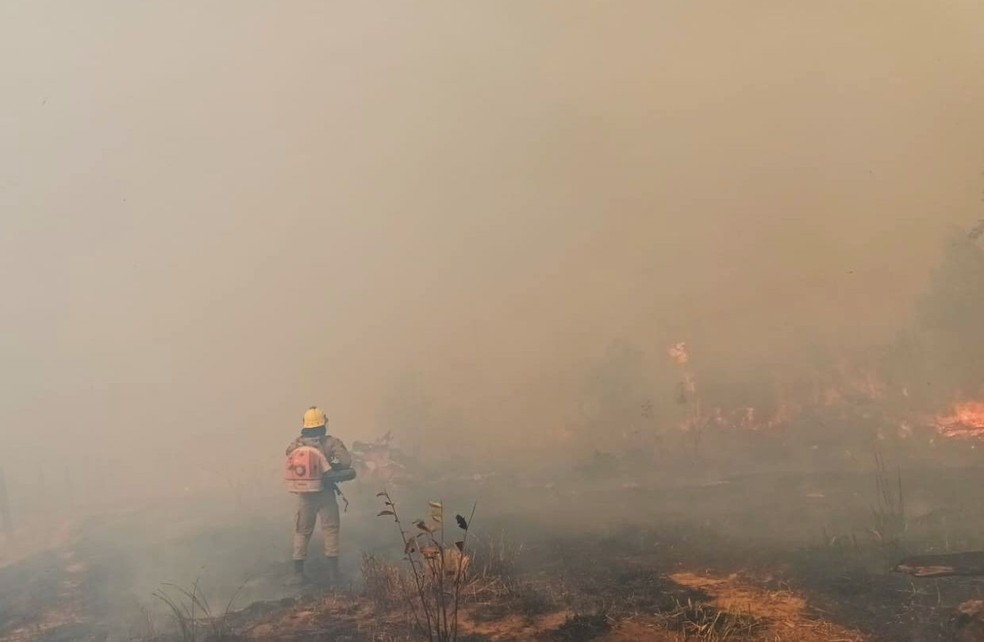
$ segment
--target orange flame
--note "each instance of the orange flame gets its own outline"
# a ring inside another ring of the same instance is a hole
[[[958,403],[954,408],[954,414],[946,417],[937,418],[936,425],[937,431],[945,437],[969,439],[974,438],[984,438],[984,402],[974,402]]]

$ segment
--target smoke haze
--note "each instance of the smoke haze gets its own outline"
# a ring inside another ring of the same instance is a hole
[[[799,361],[809,346],[858,346],[890,340],[906,322],[951,229],[979,219],[984,163],[984,8],[972,2],[822,2],[418,3],[349,5],[333,2],[86,3],[6,0],[0,8],[0,310],[4,330],[0,338],[0,462],[15,478],[34,474],[24,451],[51,433],[84,476],[145,449],[162,466],[156,486],[196,477],[212,446],[247,465],[275,466],[310,403],[327,408],[334,431],[347,440],[371,437],[388,429],[386,399],[412,388],[432,400],[441,426],[469,446],[547,444],[575,414],[584,376],[615,339],[637,345],[656,368],[669,343],[686,339],[697,356],[730,370]]]

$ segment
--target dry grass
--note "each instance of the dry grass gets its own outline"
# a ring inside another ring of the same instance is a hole
[[[685,603],[678,603],[676,608],[668,612],[660,614],[659,618],[666,629],[678,633],[682,640],[691,640],[703,642],[723,642],[756,639],[756,635],[765,625],[762,621],[746,613],[733,613],[719,610],[706,603],[689,600]]]
[[[222,642],[240,639],[229,631],[226,625],[227,619],[234,603],[245,585],[245,581],[228,602],[221,614],[214,615],[207,599],[200,586],[200,582],[197,578],[191,588],[187,589],[169,584],[164,585],[153,594],[155,598],[166,605],[174,619],[182,642]]]
[[[893,564],[902,552],[904,535],[907,529],[907,525],[901,473],[901,467],[898,468],[894,480],[880,454],[876,451],[874,456],[875,464],[875,479],[876,497],[871,509],[874,522],[871,533],[883,548],[888,564]]]
[[[391,609],[406,602],[404,589],[407,585],[407,579],[399,566],[389,561],[369,553],[365,553],[362,558],[361,565],[361,572],[364,582],[363,594],[369,598],[378,609],[385,610]]]

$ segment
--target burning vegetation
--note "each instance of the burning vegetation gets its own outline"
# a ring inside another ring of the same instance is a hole
[[[951,415],[937,419],[936,426],[940,434],[945,437],[963,439],[979,439],[984,438],[984,402],[968,402],[956,404]]]

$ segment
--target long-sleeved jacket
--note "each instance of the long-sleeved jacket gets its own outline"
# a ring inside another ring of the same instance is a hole
[[[286,453],[288,455],[299,447],[305,446],[318,448],[325,456],[329,463],[344,468],[349,468],[352,464],[352,457],[342,441],[335,437],[328,435],[324,436],[307,438],[308,437],[299,437],[292,442],[287,448]]]

